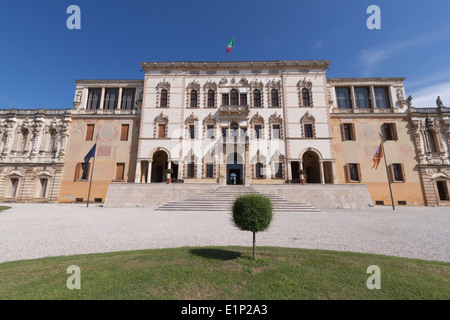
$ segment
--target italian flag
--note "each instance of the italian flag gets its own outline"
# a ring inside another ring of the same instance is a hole
[[[227,51],[225,52],[231,52],[231,49],[234,44],[234,36],[231,41],[229,43],[227,47]]]

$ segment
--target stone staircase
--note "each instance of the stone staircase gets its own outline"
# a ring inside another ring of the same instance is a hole
[[[250,187],[240,186],[223,186],[209,193],[203,193],[195,195],[183,201],[172,201],[168,202],[155,210],[157,211],[226,211],[230,212],[233,203],[237,196],[253,193],[256,194],[261,194]],[[306,203],[302,202],[290,202],[279,196],[274,194],[263,194],[271,200],[274,213],[301,212],[320,212],[321,210]]]

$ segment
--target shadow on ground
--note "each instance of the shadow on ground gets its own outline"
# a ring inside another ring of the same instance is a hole
[[[201,249],[194,249],[190,250],[191,254],[205,258],[212,259],[222,260],[224,261],[236,259],[236,258],[241,256],[243,254],[242,253],[234,251],[218,249],[213,249],[203,248],[205,249],[199,248]]]

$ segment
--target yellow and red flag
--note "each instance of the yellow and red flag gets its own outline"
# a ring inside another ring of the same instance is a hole
[[[381,143],[378,149],[373,158],[373,164],[374,162],[372,169],[375,167],[375,169],[377,169],[381,158],[383,157],[383,149]]]

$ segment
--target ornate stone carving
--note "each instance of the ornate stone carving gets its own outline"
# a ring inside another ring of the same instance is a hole
[[[228,83],[228,82],[227,78],[224,77],[220,80],[219,85],[219,86],[223,86]]]

